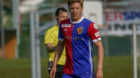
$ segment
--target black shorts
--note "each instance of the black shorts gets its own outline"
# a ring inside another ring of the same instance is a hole
[[[57,65],[57,70],[56,71],[55,78],[62,78],[63,70],[64,65]],[[50,75],[51,67],[52,69],[52,64],[53,62],[52,61],[48,61],[48,70]]]

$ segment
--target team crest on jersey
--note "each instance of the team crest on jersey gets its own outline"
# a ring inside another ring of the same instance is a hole
[[[77,30],[78,34],[82,34],[83,30],[83,27],[81,25]]]

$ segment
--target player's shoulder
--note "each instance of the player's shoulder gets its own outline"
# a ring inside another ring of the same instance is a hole
[[[94,23],[94,22],[86,18],[84,18],[84,23],[90,23],[88,24]]]
[[[90,20],[86,18],[84,20],[84,25],[89,25],[86,27],[90,28],[92,26],[97,29],[98,29],[97,24],[93,21]]]
[[[46,31],[46,33],[50,33],[55,31],[59,29],[58,28],[57,25],[55,25],[53,26]]]
[[[94,22],[86,18],[84,18],[82,22],[81,21],[82,25],[85,25],[83,26],[87,28],[87,29],[92,25],[94,25]]]
[[[51,31],[53,31],[58,29],[58,25],[54,25],[54,26],[48,29]]]

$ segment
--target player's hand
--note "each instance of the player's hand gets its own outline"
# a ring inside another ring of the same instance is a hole
[[[103,78],[103,71],[101,70],[97,70],[96,74],[96,78]]]
[[[55,78],[56,68],[56,66],[52,68],[50,72],[50,78]]]

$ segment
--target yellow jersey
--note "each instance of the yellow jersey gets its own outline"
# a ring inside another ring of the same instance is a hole
[[[58,37],[59,27],[60,26],[56,25],[46,31],[45,35],[44,42],[45,45],[49,43],[52,43],[54,47],[55,46],[56,46],[58,42]],[[65,47],[60,58],[57,64],[60,65],[64,65],[65,63],[66,58]],[[54,59],[55,52],[49,52],[49,61],[53,61]]]

